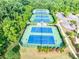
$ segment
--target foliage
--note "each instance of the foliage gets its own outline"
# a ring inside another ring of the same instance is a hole
[[[77,35],[78,39],[79,37],[79,32]]]
[[[66,32],[66,34],[70,37],[68,38],[74,39],[76,34],[76,33],[72,31],[70,32]]]
[[[76,44],[75,47],[79,49],[79,44]]]
[[[73,59],[77,59],[79,58],[75,58],[72,53],[69,52],[69,56]]]
[[[39,52],[46,52],[46,53],[50,51],[50,49],[53,49],[49,47],[45,47],[39,46],[37,48]]]
[[[5,54],[5,58],[8,59],[20,59],[19,47],[18,45],[16,46],[11,50],[7,53]]]
[[[66,48],[63,47],[59,49],[61,53],[65,51],[63,50]]]
[[[71,20],[71,22],[70,20],[71,24],[75,24],[76,25],[77,24],[75,20]]]
[[[31,15],[32,15],[32,10],[36,8],[50,9],[49,10],[51,11],[51,15],[55,18],[55,25],[57,22],[55,15],[57,11],[58,12],[61,11],[65,13],[66,16],[68,13],[68,12],[72,12],[76,14],[77,13],[79,13],[79,0],[0,0],[0,53],[1,57],[2,55],[6,55],[5,54],[7,50],[7,49],[11,43],[16,43],[17,40],[18,42],[20,35],[21,37],[22,31],[23,31],[26,24],[29,20]],[[46,52],[50,50],[49,49],[48,47],[40,48],[39,46],[40,49],[46,51]],[[10,56],[16,53],[13,51],[11,51],[10,50],[11,54],[9,53]],[[72,36],[72,33],[68,34],[71,36]]]
[[[17,42],[22,33],[23,30],[25,26],[27,21],[28,21],[29,17],[31,14],[32,7],[28,5],[27,7],[27,4],[29,3],[25,3],[25,5],[22,1],[21,3],[22,0],[15,0],[17,1],[13,0],[0,0],[0,53],[1,57],[3,54],[4,56],[7,51],[9,45],[10,46],[11,43],[13,43]],[[13,51],[12,53],[14,53]]]
[[[69,11],[70,12],[78,13],[79,11],[79,6],[78,8],[79,4],[79,0],[36,0],[38,1],[34,0],[27,0],[30,1],[30,5],[34,6],[36,8],[45,8],[49,9],[53,12],[55,13],[61,11],[65,13],[66,15]],[[34,2],[34,3],[33,4],[33,2]]]

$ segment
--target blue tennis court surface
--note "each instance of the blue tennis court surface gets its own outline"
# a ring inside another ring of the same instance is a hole
[[[50,19],[35,19],[34,22],[50,22]]]
[[[32,22],[37,22],[35,23],[42,22],[46,22],[47,23],[55,21],[54,20],[51,15],[44,15],[36,14],[38,15],[35,14],[33,15],[32,16],[30,20]]]
[[[35,44],[55,44],[54,37],[53,36],[49,36],[39,35],[30,35],[29,38],[28,43]]]
[[[32,12],[35,14],[49,14],[49,10],[45,9],[37,9]]]
[[[41,15],[35,17],[42,17],[45,18],[43,17],[48,18],[48,16],[39,16]]]
[[[44,11],[39,11],[34,14],[48,14]]]
[[[34,21],[35,22],[50,22],[50,20],[49,16],[35,16]]]
[[[38,19],[40,18],[43,19],[49,19],[49,17],[47,16],[37,16],[34,18]]]
[[[48,28],[42,27],[32,27],[31,32],[35,32],[39,33],[37,32],[42,33],[52,33],[52,28]]]

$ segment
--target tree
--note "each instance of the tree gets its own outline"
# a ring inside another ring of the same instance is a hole
[[[21,0],[21,3],[24,5],[28,5],[30,2],[27,0]]]

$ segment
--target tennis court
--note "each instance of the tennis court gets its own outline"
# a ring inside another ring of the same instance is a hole
[[[27,26],[27,28],[25,30],[23,35],[21,39],[22,44],[24,47],[31,46],[35,46],[33,47],[38,46],[42,46],[40,45],[44,46],[53,47],[51,48],[55,47],[57,48],[58,47],[62,47],[63,43],[62,38],[61,38],[58,30],[56,26],[47,26],[43,25],[45,26],[41,25],[42,26],[36,25],[31,25]],[[33,14],[30,20],[30,21],[34,23],[34,22],[38,23],[43,22],[45,23],[54,22],[54,20],[50,14],[49,15],[49,10],[45,9],[35,9],[33,12]]]
[[[58,30],[57,27],[53,26],[41,26],[43,27],[36,25],[31,25],[27,26],[27,27],[25,31],[21,40],[23,46],[25,47],[30,46],[35,46],[33,47],[38,46],[42,46],[40,45],[44,46],[53,47],[51,48],[56,47],[62,47],[60,46],[64,44],[63,43],[62,38],[61,38]],[[44,30],[45,30],[45,31],[44,32]]]
[[[49,14],[49,10],[47,9],[35,9],[34,11],[33,9],[33,14]]]
[[[30,35],[29,38],[28,43],[35,44],[55,44],[54,37],[52,36],[40,35]]]
[[[43,17],[48,18],[48,16],[44,15],[40,16],[42,15],[38,15],[35,17],[40,18],[40,17],[45,18]]]
[[[32,16],[30,20],[32,22],[47,22],[45,23],[49,22],[47,23],[51,22],[54,22],[54,20],[51,15],[45,15],[36,14],[32,15]]]
[[[43,27],[32,27],[31,32],[41,33],[39,32],[44,33],[52,33],[52,29],[51,28]]]

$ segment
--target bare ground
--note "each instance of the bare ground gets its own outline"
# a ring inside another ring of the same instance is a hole
[[[20,51],[21,57],[20,59],[71,59],[71,57],[69,57],[68,52],[68,48],[64,50],[66,51],[62,53],[59,52],[53,51],[47,53],[43,52],[39,52],[38,53],[37,48],[31,48],[33,47],[25,48],[21,47]]]

